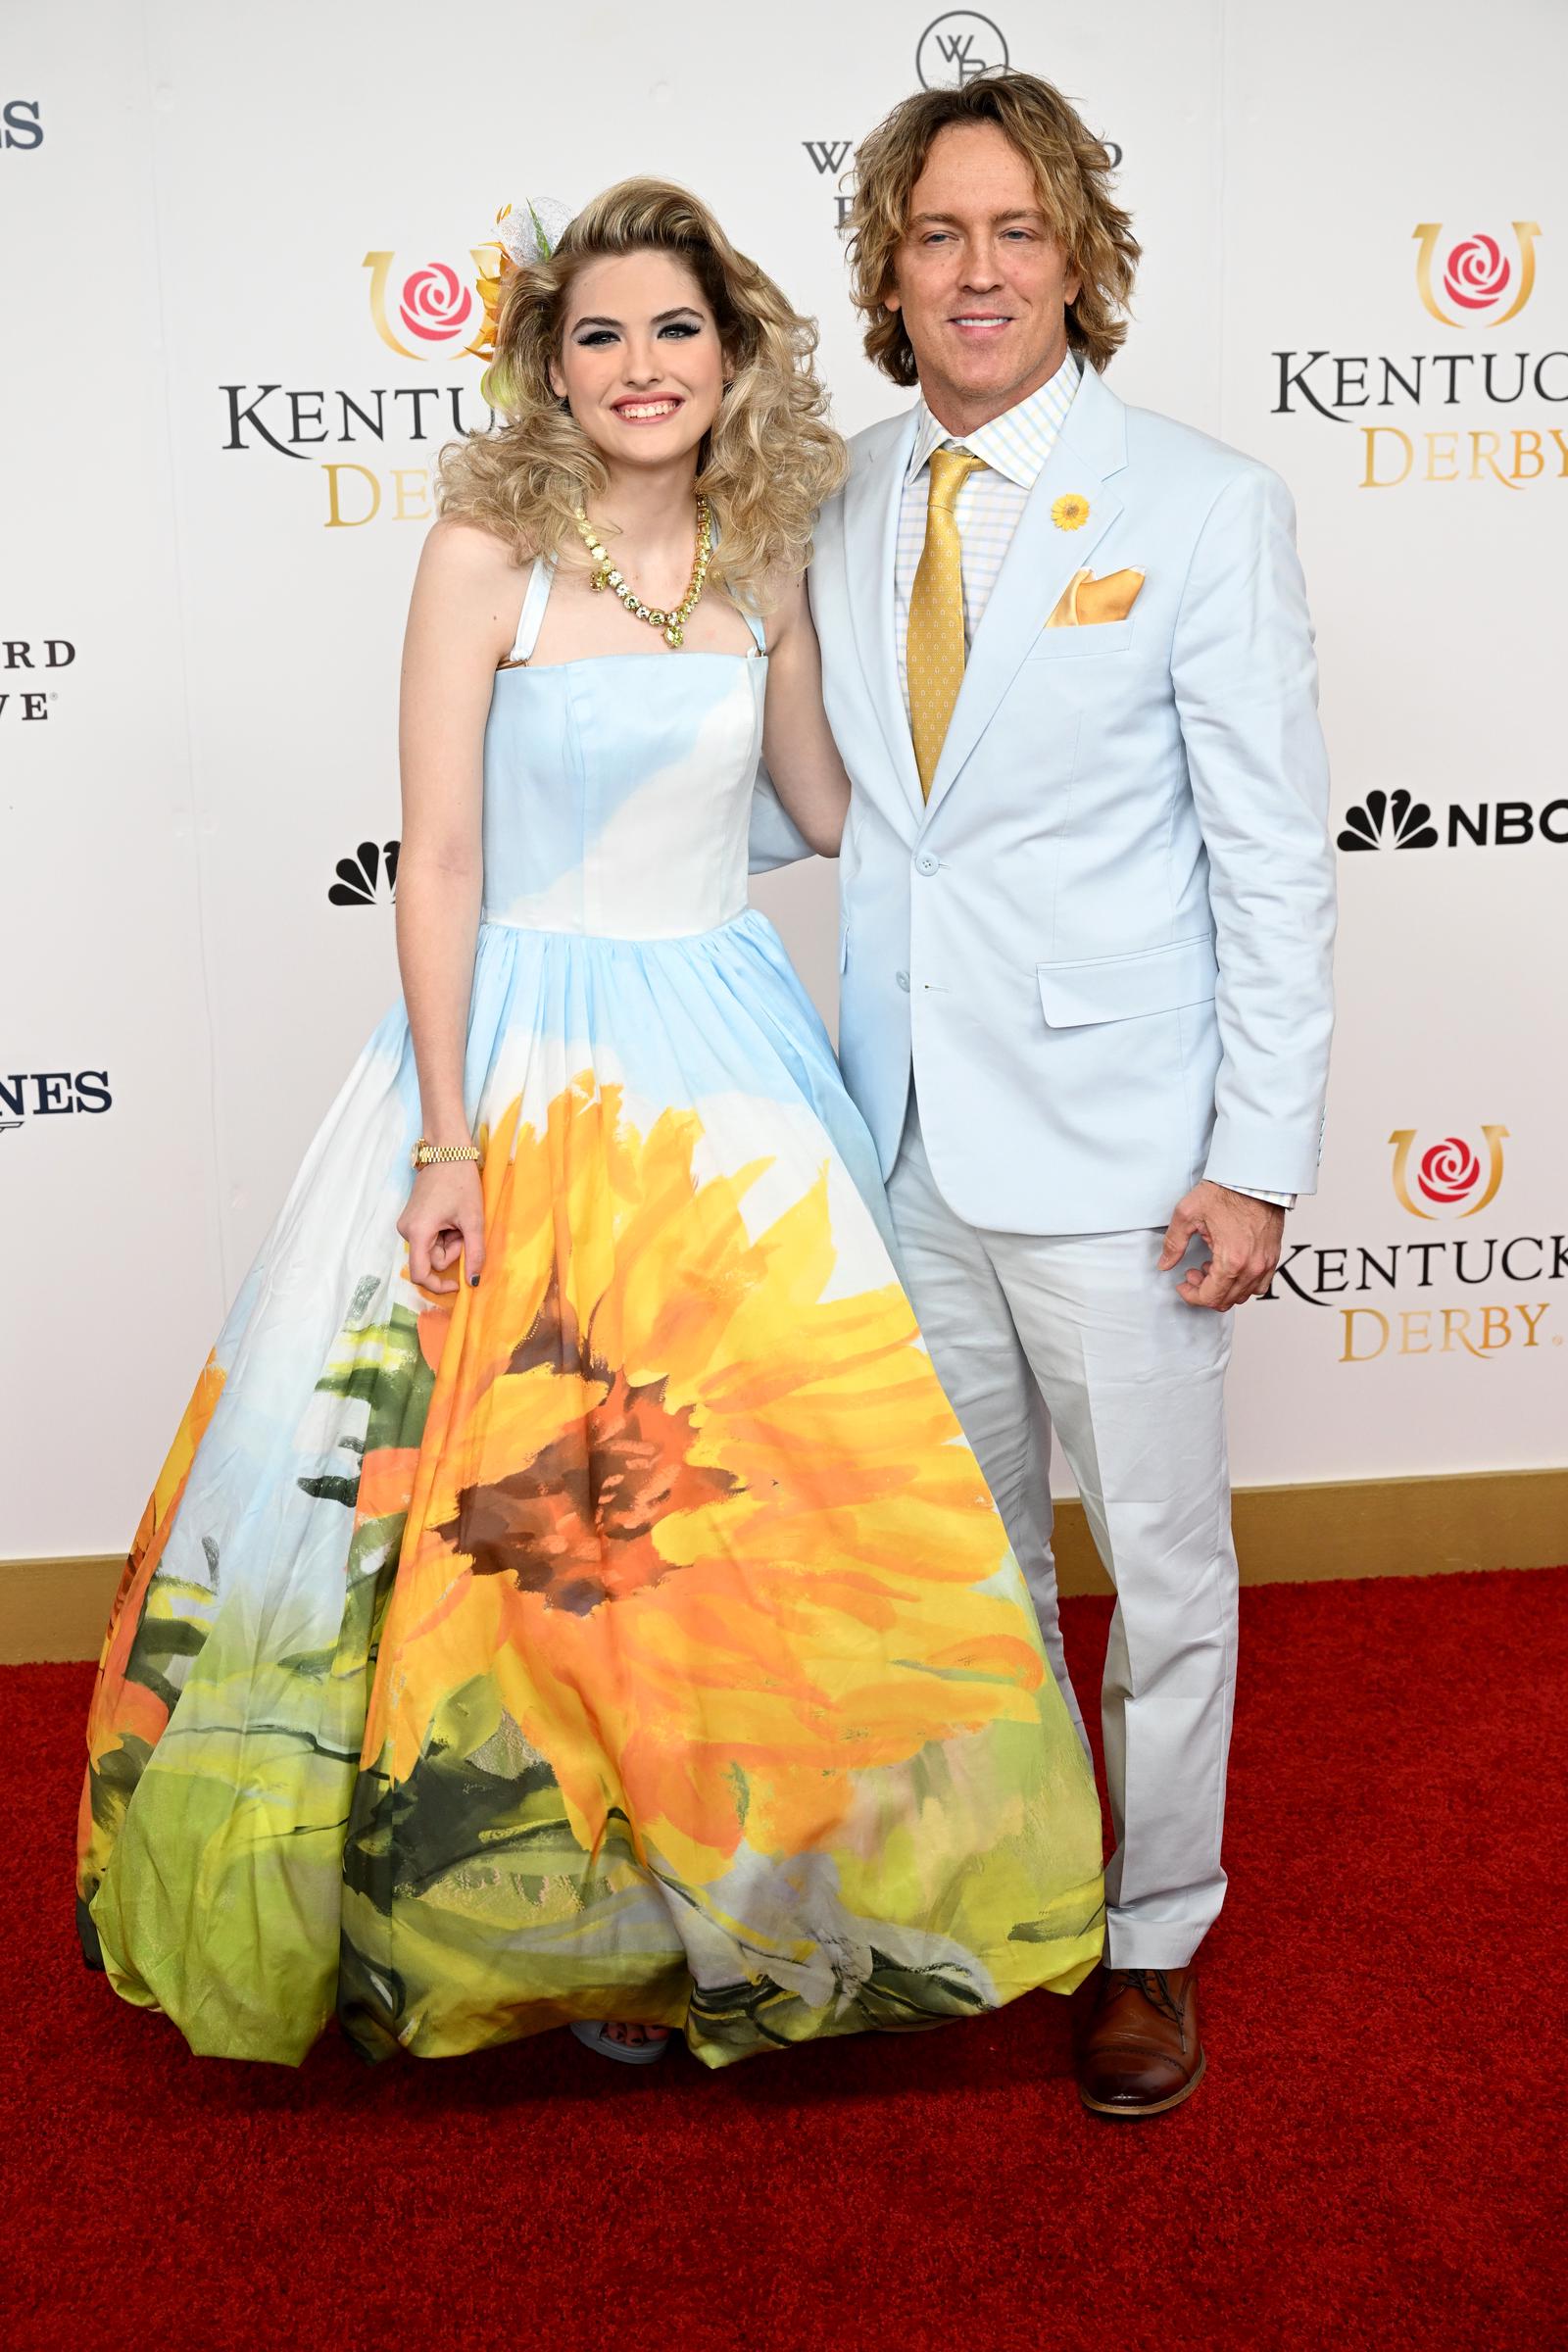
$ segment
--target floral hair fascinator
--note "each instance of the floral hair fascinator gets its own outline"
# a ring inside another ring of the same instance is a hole
[[[476,286],[485,307],[484,321],[472,347],[479,356],[493,356],[502,291],[517,270],[549,259],[573,216],[565,205],[548,197],[505,205],[497,215],[496,236],[492,242],[498,258],[494,275],[481,271]]]

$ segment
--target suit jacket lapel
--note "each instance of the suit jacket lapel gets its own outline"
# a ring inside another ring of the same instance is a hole
[[[1123,406],[1088,368],[1054,450],[1029,495],[974,638],[925,812],[929,822],[975,749],[1018,668],[1075,570],[1089,563],[1092,551],[1123,511],[1112,477],[1125,466],[1125,419]],[[1089,508],[1088,520],[1078,528],[1059,528],[1051,514],[1057,499],[1068,493],[1083,497]]]
[[[905,801],[917,810],[921,808],[919,778],[900,681],[894,624],[896,552],[903,488],[919,411],[911,410],[902,431],[888,437],[857,469],[845,491],[843,540],[851,625],[861,672]]]

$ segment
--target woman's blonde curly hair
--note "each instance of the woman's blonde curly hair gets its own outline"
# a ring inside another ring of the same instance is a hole
[[[958,87],[918,92],[899,104],[857,148],[856,184],[848,225],[853,298],[865,318],[864,349],[877,368],[903,387],[917,383],[917,368],[901,310],[887,309],[884,296],[896,286],[895,257],[907,225],[910,199],[935,139],[947,126],[994,123],[1032,168],[1045,217],[1081,283],[1078,298],[1065,310],[1068,344],[1099,372],[1105,368],[1126,336],[1126,314],[1141,249],[1127,214],[1110,199],[1112,157],[1059,91],[1034,74],[1010,72],[976,78]]]
[[[499,428],[447,446],[440,459],[439,504],[442,514],[473,520],[510,543],[518,562],[579,545],[573,514],[602,498],[610,479],[605,460],[550,386],[550,365],[560,363],[570,287],[580,268],[593,261],[644,251],[665,252],[689,270],[715,320],[732,380],[698,452],[696,487],[712,505],[718,527],[710,578],[756,610],[808,565],[817,512],[848,469],[843,441],[827,420],[828,396],[813,370],[816,323],[795,312],[772,279],[731,244],[707,207],[685,189],[651,177],[623,180],[590,201],[571,220],[548,258],[511,273],[502,291],[493,359],[481,384],[485,398],[504,420]]]

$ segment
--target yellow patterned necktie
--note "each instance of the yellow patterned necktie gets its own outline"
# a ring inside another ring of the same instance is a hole
[[[955,513],[956,498],[972,471],[985,468],[985,461],[964,450],[937,449],[930,457],[927,523],[924,544],[910,597],[906,643],[906,662],[911,731],[923,797],[927,802],[963,675],[965,661],[960,539]]]

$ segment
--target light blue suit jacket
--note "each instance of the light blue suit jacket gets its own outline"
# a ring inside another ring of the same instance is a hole
[[[1308,1193],[1316,1186],[1332,1018],[1333,865],[1312,639],[1288,490],[1268,468],[1177,422],[1126,406],[1087,368],[1059,438],[1030,496],[977,631],[927,806],[922,803],[894,641],[894,550],[914,414],[876,424],[855,438],[851,479],[820,518],[810,581],[829,720],[855,788],[841,855],[841,1065],[888,1173],[897,1154],[913,1065],[928,1158],[948,1203],[970,1223],[1016,1232],[1065,1233],[1159,1226],[1200,1174],[1234,1187]],[[1127,620],[1048,630],[1044,625],[1077,567],[1147,575]],[[754,868],[808,853],[762,779],[753,821]],[[1087,499],[1088,521],[1063,530],[1051,512],[1064,492]]]

